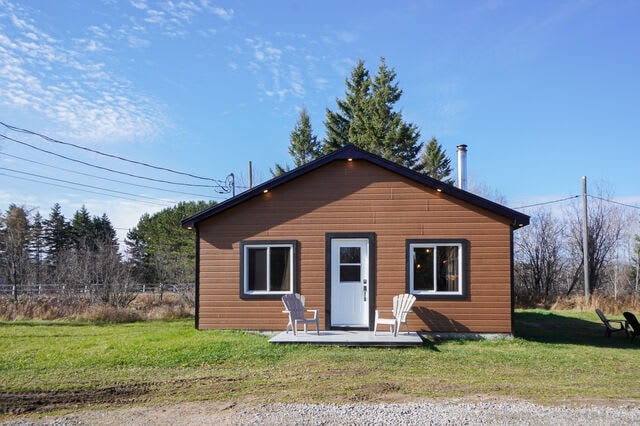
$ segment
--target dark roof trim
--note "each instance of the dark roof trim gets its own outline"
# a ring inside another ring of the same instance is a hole
[[[185,228],[193,228],[198,223],[221,212],[233,207],[263,193],[266,189],[271,190],[300,176],[317,169],[331,162],[338,160],[365,160],[426,186],[467,202],[471,204],[512,220],[512,226],[516,228],[529,224],[529,216],[476,195],[409,169],[349,144],[331,153],[274,178],[236,196],[182,220],[181,224]]]

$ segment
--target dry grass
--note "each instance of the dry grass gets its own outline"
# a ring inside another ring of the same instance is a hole
[[[596,309],[600,309],[607,314],[614,315],[620,315],[623,311],[640,312],[640,295],[626,295],[615,298],[610,295],[604,295],[595,293],[588,300],[582,295],[580,296],[560,297],[549,307],[553,310],[592,311]]]
[[[149,320],[161,320],[187,318],[194,316],[193,308],[181,295],[170,293],[164,293],[161,299],[158,294],[145,293],[139,295],[125,308],[117,308],[110,305],[91,303],[88,298],[80,297],[38,296],[21,296],[17,303],[8,297],[0,298],[0,320],[8,321],[37,320],[77,320],[95,322],[122,323]]]

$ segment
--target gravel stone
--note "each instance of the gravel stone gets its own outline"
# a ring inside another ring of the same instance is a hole
[[[517,400],[481,401],[471,401],[467,399],[432,401],[415,403],[337,404],[239,404],[208,401],[204,402],[175,404],[159,407],[140,407],[78,412],[61,416],[44,416],[37,418],[18,418],[2,423],[13,426],[40,425],[69,426],[90,425],[269,425],[467,425],[572,425],[580,424],[601,425],[640,425],[640,406],[635,402],[620,407],[600,406],[569,407],[565,406],[545,406]]]

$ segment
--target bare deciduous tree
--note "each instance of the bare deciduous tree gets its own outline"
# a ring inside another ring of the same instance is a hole
[[[592,292],[604,289],[607,283],[608,275],[607,269],[615,258],[616,252],[623,237],[623,232],[625,228],[626,216],[625,211],[617,205],[606,201],[611,198],[609,193],[600,188],[596,188],[596,195],[588,198],[587,233],[590,291]],[[583,283],[583,253],[582,208],[575,204],[570,210],[570,218],[567,228],[567,240],[570,253],[575,262],[573,266],[574,276],[572,283],[567,293],[569,294],[578,283]]]
[[[540,210],[532,215],[530,225],[520,230],[515,234],[516,280],[516,287],[519,293],[525,295],[528,300],[534,302],[547,301],[558,294],[560,279],[565,263],[562,253],[563,240],[562,235],[562,224],[548,211]]]

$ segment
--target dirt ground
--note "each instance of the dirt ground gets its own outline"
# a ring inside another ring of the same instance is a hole
[[[371,403],[323,404],[262,404],[256,401],[206,401],[173,403],[158,405],[157,401],[150,402],[145,396],[148,390],[143,385],[139,386],[107,388],[89,392],[42,392],[0,393],[0,424],[9,426],[42,425],[242,425],[253,424],[286,425],[295,424],[538,424],[571,425],[584,423],[601,424],[640,424],[640,400],[585,400],[557,406],[544,406],[507,398],[477,395],[463,398],[423,401],[404,401],[400,398],[395,398],[391,401]]]

